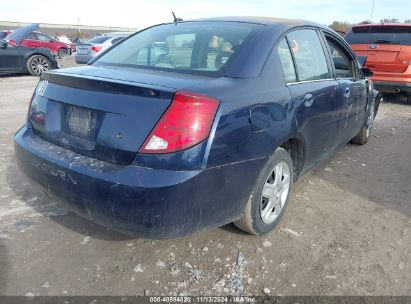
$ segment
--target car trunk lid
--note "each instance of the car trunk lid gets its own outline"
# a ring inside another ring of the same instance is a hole
[[[357,45],[352,45],[353,50],[355,51],[357,55],[363,56],[367,56],[367,59],[365,67],[369,68],[374,71],[387,72],[393,72],[400,73],[405,71],[408,67],[410,61],[403,58],[406,52],[402,52],[402,49],[406,47],[399,45],[373,44],[361,44]]]
[[[85,43],[79,44],[80,43],[76,44],[76,50],[78,55],[90,55],[92,51],[92,45],[90,44]]]
[[[94,158],[122,165],[130,164],[134,159],[138,150],[170,104],[174,94],[178,89],[170,84],[178,85],[176,81],[166,81],[169,77],[164,76],[146,77],[135,72],[117,72],[118,79],[103,77],[111,72],[103,68],[89,67],[69,69],[67,73],[62,72],[44,73],[40,81],[30,107],[29,116],[29,121],[35,133],[43,139],[71,150]],[[195,81],[192,76],[191,81],[178,83],[188,85],[202,80],[202,76]],[[144,83],[137,81],[145,78],[152,83]]]

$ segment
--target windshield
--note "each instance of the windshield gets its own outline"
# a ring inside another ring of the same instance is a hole
[[[117,46],[101,56],[94,64],[122,67],[141,68],[156,70],[171,70],[176,72],[195,73],[212,75],[222,70],[228,63],[230,59],[239,49],[252,30],[260,25],[244,23],[226,22],[184,22],[176,25],[172,24],[166,24],[153,27],[143,31],[123,41],[119,42]]]
[[[366,26],[362,27],[355,27],[346,35],[345,40],[350,44],[388,44],[407,45],[411,45],[411,27],[401,26]]]
[[[98,44],[103,43],[111,37],[107,36],[97,36],[99,37],[95,37],[87,41],[86,43],[91,44]]]

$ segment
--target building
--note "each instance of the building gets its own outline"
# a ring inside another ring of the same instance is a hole
[[[70,37],[80,37],[89,38],[99,34],[110,32],[135,32],[138,30],[135,28],[120,27],[98,26],[75,25],[65,24],[60,24],[40,23],[40,28],[37,30],[50,36],[63,35]],[[5,30],[13,30],[31,23],[3,21],[0,21],[0,31]]]

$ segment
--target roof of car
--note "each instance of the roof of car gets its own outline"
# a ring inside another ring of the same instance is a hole
[[[246,16],[229,16],[225,17],[220,17],[206,18],[191,20],[186,21],[211,21],[209,22],[216,21],[237,22],[252,23],[264,25],[271,25],[282,24],[290,27],[295,26],[301,26],[308,25],[320,27],[324,27],[323,25],[308,21],[297,19],[290,19],[282,18],[268,17]]]

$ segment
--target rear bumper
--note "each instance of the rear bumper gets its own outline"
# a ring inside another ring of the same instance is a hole
[[[206,228],[220,226],[238,218],[245,206],[258,173],[265,161],[264,159],[249,161],[210,169],[189,171],[176,171],[145,168],[133,165],[120,166],[93,159],[73,152],[47,142],[34,135],[31,130],[24,127],[15,135],[15,152],[17,165],[26,175],[60,198],[68,209],[95,222],[124,233],[155,239],[177,238]]]
[[[75,60],[77,64],[85,64],[89,62],[93,57],[94,59],[94,56],[92,55],[79,55],[77,52],[75,55]]]
[[[381,92],[388,93],[404,92],[408,93],[411,92],[411,65],[406,71],[402,73],[398,73],[384,72],[374,71],[374,75],[372,79],[375,89]]]
[[[374,88],[379,91],[385,93],[401,93],[399,92],[407,93],[411,93],[411,83],[391,82],[374,81]]]

